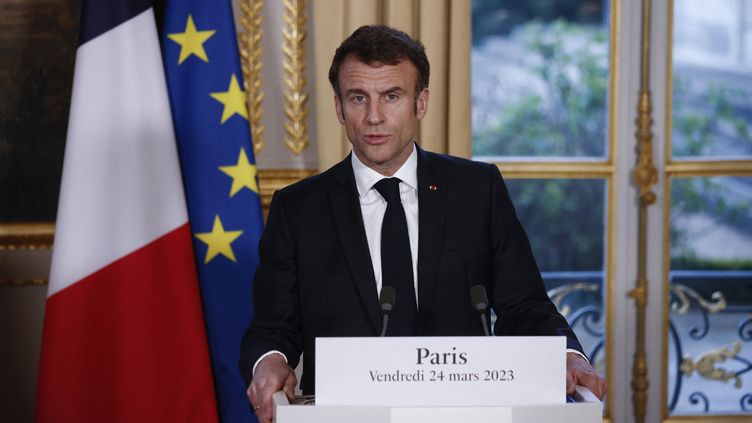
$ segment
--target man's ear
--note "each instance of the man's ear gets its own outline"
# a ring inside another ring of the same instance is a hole
[[[424,118],[428,110],[429,90],[426,88],[421,91],[421,92],[416,100],[416,117],[420,120]]]
[[[336,115],[338,120],[340,124],[345,124],[344,113],[342,108],[342,104],[340,98],[335,94],[334,98]]]

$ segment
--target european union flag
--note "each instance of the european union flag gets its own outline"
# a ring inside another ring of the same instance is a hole
[[[197,262],[220,418],[222,422],[256,421],[245,394],[246,387],[237,367],[241,337],[252,319],[252,279],[258,263],[258,243],[263,224],[256,170],[231,5],[231,1],[168,1],[165,12],[163,53],[174,123],[178,144]]]

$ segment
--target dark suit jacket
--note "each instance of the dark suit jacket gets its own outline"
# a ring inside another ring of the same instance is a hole
[[[300,354],[304,351],[304,371],[300,385],[304,393],[314,393],[315,337],[378,336],[381,329],[380,307],[350,157],[326,171],[280,190],[273,197],[266,227],[260,242],[260,263],[254,279],[254,319],[241,344],[240,367],[246,382],[250,383],[252,366],[261,355],[272,349],[284,353],[293,369],[298,363]],[[480,320],[470,301],[469,287],[484,284],[497,317],[495,335],[567,335],[569,348],[582,350],[573,332],[548,298],[526,236],[518,220],[498,169],[491,165],[418,150],[419,245],[418,250],[418,279],[419,335],[430,336],[484,335]]]

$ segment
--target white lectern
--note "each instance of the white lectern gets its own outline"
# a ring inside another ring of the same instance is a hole
[[[365,337],[361,338],[316,338],[316,405],[289,404],[283,392],[277,392],[274,396],[276,423],[335,423],[339,422],[376,423],[439,423],[443,422],[506,423],[574,422],[594,423],[602,421],[602,404],[587,388],[578,387],[575,403],[565,403],[566,341],[565,337],[392,337],[386,338]],[[342,357],[358,357],[348,361]]]
[[[290,405],[283,391],[277,392],[274,396],[276,423],[336,423],[340,422],[375,423],[446,423],[464,422],[485,423],[536,423],[547,422],[570,423],[594,423],[602,421],[602,403],[586,388],[578,386],[576,398],[578,402],[558,405],[492,407],[401,407],[354,406]]]

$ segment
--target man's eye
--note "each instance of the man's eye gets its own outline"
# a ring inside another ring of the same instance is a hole
[[[352,97],[352,101],[356,103],[361,103],[365,101],[365,96],[361,95],[357,95]]]
[[[395,94],[391,93],[393,94],[388,94],[385,96],[386,100],[390,101],[394,101],[398,99],[400,97],[396,94]]]

